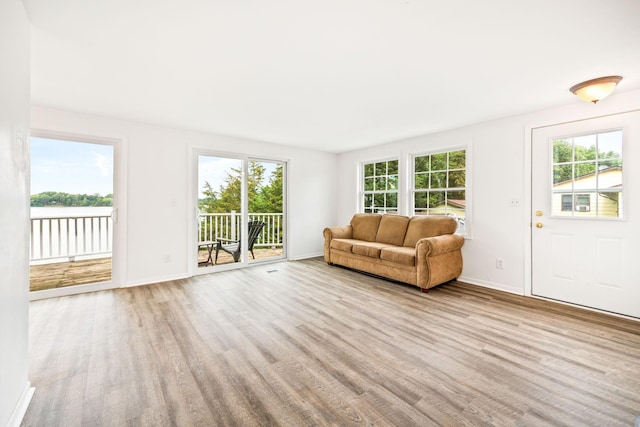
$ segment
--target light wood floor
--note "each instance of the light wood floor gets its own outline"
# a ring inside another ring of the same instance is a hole
[[[171,282],[32,302],[30,313],[30,380],[37,389],[22,425],[29,426],[149,426],[386,425],[632,426],[640,411],[640,323],[460,283],[445,284],[424,295],[417,289],[327,265],[318,259],[262,265]]]

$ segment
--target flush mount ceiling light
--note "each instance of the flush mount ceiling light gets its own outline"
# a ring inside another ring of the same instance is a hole
[[[611,94],[619,82],[622,80],[621,76],[609,76],[605,77],[602,77],[590,80],[577,84],[570,88],[570,91],[583,101],[596,103]]]

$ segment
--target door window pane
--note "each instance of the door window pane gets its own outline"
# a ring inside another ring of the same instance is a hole
[[[284,163],[265,161],[249,161],[249,167],[250,175],[248,188],[249,214],[248,257],[249,261],[284,257],[285,228],[284,195]],[[260,227],[256,233],[252,233],[253,227]]]
[[[553,139],[553,164],[552,209],[553,215],[575,217],[606,218],[622,218],[623,182],[623,159],[622,155],[623,139],[623,134],[621,130]]]
[[[242,226],[242,205],[241,186],[243,164],[242,160],[232,158],[198,155],[198,207],[199,211],[198,234],[198,267],[207,267],[216,264],[227,264],[241,261],[241,252],[239,243]],[[224,246],[225,250],[216,250],[219,243]]]

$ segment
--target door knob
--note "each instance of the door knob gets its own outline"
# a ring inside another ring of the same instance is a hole
[[[539,222],[537,224],[536,222],[536,227],[539,228],[543,228],[543,224]]]

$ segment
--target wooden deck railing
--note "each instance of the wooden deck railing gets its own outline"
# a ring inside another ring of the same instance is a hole
[[[111,215],[97,215],[93,216],[78,216],[31,218],[30,261],[61,259],[73,260],[78,256],[89,257],[111,254],[113,239],[113,225]],[[200,215],[198,235],[200,241],[213,240],[219,237],[229,239],[238,239],[240,232],[241,215],[235,212],[215,214],[205,213]],[[278,248],[283,246],[283,215],[279,213],[257,213],[249,215],[249,220],[257,220],[264,221],[265,225],[254,247],[263,247]]]
[[[217,237],[235,240],[239,238],[241,228],[240,223],[242,215],[233,211],[230,213],[201,213],[200,216],[198,235],[200,241],[215,241]],[[260,235],[254,245],[254,247],[283,247],[283,213],[249,213],[249,221],[261,221],[265,224]]]
[[[31,218],[30,261],[63,258],[72,260],[77,256],[110,254],[112,250],[112,218],[108,215],[98,215],[94,216],[56,217]]]

